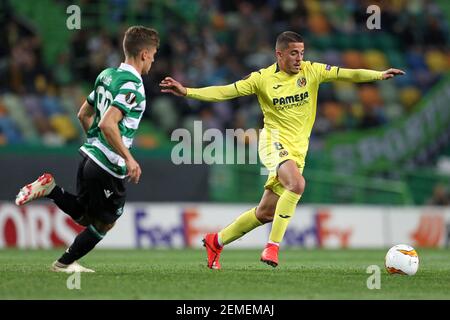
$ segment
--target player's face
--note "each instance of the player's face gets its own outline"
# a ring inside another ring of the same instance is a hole
[[[154,61],[154,57],[156,53],[157,49],[154,47],[149,47],[149,48],[144,50],[143,53],[143,57],[144,63],[143,74],[148,74]]]
[[[295,74],[299,73],[301,64],[304,54],[304,43],[296,42],[291,42],[286,49],[281,50],[277,50],[276,54],[279,59],[280,64],[280,68],[287,73],[291,74]]]

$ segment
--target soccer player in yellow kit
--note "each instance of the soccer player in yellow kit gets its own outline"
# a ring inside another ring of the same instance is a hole
[[[207,252],[209,269],[220,269],[219,259],[223,247],[259,226],[272,221],[272,227],[268,242],[263,251],[260,260],[274,267],[278,266],[278,255],[279,247],[290,220],[293,216],[298,202],[305,188],[305,180],[302,175],[311,132],[316,117],[317,96],[320,83],[335,80],[343,80],[357,82],[365,82],[388,79],[405,73],[401,70],[393,69],[378,71],[359,69],[346,69],[319,63],[303,61],[304,51],[304,43],[302,37],[295,32],[287,31],[280,34],[277,38],[275,51],[277,62],[268,67],[252,73],[243,79],[229,85],[200,88],[186,88],[171,77],[167,77],[159,83],[163,92],[204,101],[220,101],[255,94],[264,115],[264,127],[259,138],[259,157],[270,173],[259,205],[242,214],[233,222],[218,233],[205,235],[203,242]]]

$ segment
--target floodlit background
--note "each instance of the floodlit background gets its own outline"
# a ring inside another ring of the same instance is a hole
[[[393,67],[405,70],[407,75],[389,81],[361,84],[338,82],[323,84],[320,89],[317,117],[304,172],[307,187],[286,235],[284,245],[316,248],[367,247],[382,248],[402,242],[417,246],[441,247],[448,245],[450,229],[450,64],[449,38],[450,3],[444,0],[422,1],[364,1],[348,0],[326,1],[212,1],[153,1],[109,0],[75,1],[53,0],[26,1],[0,0],[0,201],[0,247],[47,248],[70,244],[79,228],[49,202],[37,202],[20,209],[13,204],[18,189],[44,172],[54,173],[57,183],[74,193],[79,156],[77,150],[85,138],[76,116],[78,109],[93,86],[96,77],[103,68],[118,66],[122,60],[121,37],[128,26],[138,24],[157,28],[161,37],[161,45],[150,75],[144,78],[147,100],[147,108],[132,151],[142,166],[143,174],[139,185],[129,185],[129,201],[124,214],[100,246],[134,248],[145,247],[199,247],[202,234],[219,229],[259,201],[265,180],[260,164],[173,164],[170,153],[178,141],[171,141],[171,133],[178,128],[185,128],[194,133],[194,121],[201,121],[202,129],[258,129],[262,127],[262,117],[255,95],[219,103],[206,103],[160,94],[158,84],[163,77],[170,75],[187,86],[196,87],[231,83],[274,62],[274,45],[277,34],[286,30],[296,31],[305,38],[305,59],[344,67],[383,70]],[[259,248],[266,242],[270,226],[264,226],[232,246]],[[251,137],[237,136],[234,150],[224,149],[224,155],[239,150],[253,153]],[[379,29],[368,29],[369,5],[380,7]],[[66,11],[71,4],[80,9],[80,28],[68,29],[76,11]]]

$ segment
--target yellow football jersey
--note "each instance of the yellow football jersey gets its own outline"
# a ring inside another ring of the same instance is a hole
[[[264,116],[264,127],[263,136],[267,144],[274,144],[277,150],[287,149],[295,158],[305,158],[309,143],[309,139],[316,116],[317,100],[318,91],[320,83],[335,80],[349,80],[355,82],[364,82],[382,79],[382,72],[362,69],[345,69],[320,63],[302,61],[300,73],[294,74],[289,74],[279,69],[277,63],[252,73],[243,79],[229,85],[200,88],[187,88],[187,97],[207,101],[221,101],[237,97],[255,94],[257,97]]]
[[[293,152],[305,155],[308,148],[309,139],[316,115],[317,97],[320,82],[337,78],[338,67],[329,67],[323,64],[313,63],[304,60],[301,65],[301,69],[299,73],[290,75],[279,69],[277,63],[271,66],[253,73],[246,79],[236,82],[236,88],[241,95],[256,94],[264,116],[264,128],[267,132],[265,133],[269,140],[273,143],[279,142],[284,147]]]

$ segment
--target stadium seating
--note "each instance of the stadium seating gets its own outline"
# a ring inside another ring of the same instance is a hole
[[[445,1],[401,1],[384,11],[381,30],[369,30],[366,26],[365,2],[342,0],[340,5],[327,1],[299,1],[290,3],[259,1],[257,5],[247,2],[238,2],[140,1],[123,0],[83,1],[79,3],[83,13],[81,30],[70,30],[56,26],[65,24],[67,17],[65,9],[73,2],[68,0],[44,0],[36,2],[4,0],[1,4],[0,24],[13,17],[9,24],[10,32],[18,36],[6,39],[0,51],[0,72],[5,75],[0,81],[0,145],[79,145],[85,138],[76,116],[79,107],[90,90],[97,74],[104,68],[117,65],[122,60],[121,35],[127,26],[134,24],[152,25],[160,32],[162,42],[150,75],[145,80],[147,96],[147,108],[134,146],[151,150],[170,146],[170,133],[179,126],[192,130],[194,120],[204,120],[204,128],[257,128],[261,126],[261,116],[255,99],[250,97],[215,104],[182,99],[160,94],[158,84],[163,77],[171,75],[186,85],[195,87],[231,83],[274,61],[273,46],[277,34],[284,30],[293,30],[303,35],[305,40],[305,59],[348,68],[365,68],[383,70],[392,67],[404,69],[407,74],[392,81],[380,81],[369,85],[340,82],[324,84],[320,90],[316,125],[311,138],[311,151],[320,150],[326,138],[332,134],[357,130],[362,131],[394,122],[414,113],[420,100],[450,71],[448,16],[449,8]],[[429,19],[414,20],[416,12],[425,13]],[[436,2],[442,7],[442,12],[435,9]]]
[[[242,18],[246,13],[242,7],[230,5],[223,8],[203,4],[186,9],[180,1],[170,5],[143,3],[138,5],[128,1],[94,2],[85,4],[83,19],[84,30],[82,34],[51,28],[53,21],[63,22],[65,18],[64,6],[70,2],[46,0],[36,8],[24,2],[11,2],[12,13],[19,17],[26,14],[37,27],[32,31],[46,40],[50,36],[53,41],[44,41],[38,51],[43,51],[45,72],[52,71],[50,75],[37,74],[35,81],[36,90],[48,91],[51,86],[59,88],[78,83],[88,94],[90,84],[100,70],[121,60],[120,34],[125,26],[141,20],[143,10],[147,10],[149,16],[158,17],[154,22],[160,24],[163,17],[171,14],[171,23],[156,25],[163,36],[174,32],[174,25],[182,26],[192,21],[190,27],[179,34],[180,41],[163,38],[163,44],[155,65],[154,76],[145,84],[153,98],[149,100],[149,111],[145,116],[155,123],[161,133],[169,133],[171,129],[178,127],[188,119],[202,119],[202,114],[198,108],[183,110],[171,107],[178,101],[171,97],[160,98],[157,88],[158,76],[174,74],[188,85],[198,86],[233,82],[272,58],[269,48],[268,59],[245,59],[246,49],[241,50],[239,30],[244,27]],[[365,111],[369,104],[377,104],[388,115],[387,120],[396,119],[409,113],[416,103],[439,78],[442,74],[450,70],[448,52],[441,47],[419,46],[415,43],[405,43],[402,32],[388,26],[388,31],[363,31],[361,18],[356,15],[357,8],[350,6],[336,7],[324,1],[306,3],[302,13],[306,18],[298,31],[305,35],[306,49],[306,59],[352,68],[369,68],[379,70],[395,67],[406,69],[408,74],[395,80],[395,85],[380,82],[370,89],[357,85],[334,84],[328,101],[321,99],[319,107],[336,103],[347,118],[352,116],[351,109],[344,106],[362,103]],[[16,93],[14,89],[9,91],[17,96],[34,117],[37,113],[44,118],[39,120],[41,131],[44,121],[51,132],[61,137],[62,143],[79,142],[83,133],[73,121],[78,105],[65,108],[57,101],[65,98],[61,94],[54,98],[39,97],[39,103]],[[268,2],[260,8],[249,5],[252,10],[251,27],[266,35],[257,39],[255,51],[259,52],[266,46],[271,49],[274,35],[267,25],[257,24],[265,19],[264,11],[272,5]],[[11,115],[12,125],[18,129],[17,136],[25,136],[23,131],[27,126],[19,123],[21,118]],[[407,2],[392,11],[404,19],[408,18]],[[246,108],[247,102],[237,102],[231,125],[237,120],[237,110]],[[219,113],[212,111],[220,130],[231,124],[222,122]],[[39,12],[43,6],[51,6],[53,10],[45,12],[53,19],[43,19]],[[268,18],[273,27],[277,27],[281,19],[274,14]],[[329,111],[318,114],[333,122],[337,119]],[[293,10],[285,9],[285,17],[293,17],[300,8]],[[195,49],[196,55],[186,55],[198,43],[208,44]],[[443,18],[439,17],[441,31],[448,37]],[[329,126],[331,132],[354,128]],[[107,16],[111,14],[118,27],[112,28]],[[348,25],[341,26],[338,21],[344,17],[348,20]],[[14,139],[6,143],[28,142],[28,139]],[[217,32],[213,35],[203,30],[209,26]],[[291,25],[285,23],[283,29],[292,29]],[[222,69],[214,69],[219,60]],[[67,124],[67,130],[61,130],[63,122]],[[356,127],[364,129],[362,121]],[[102,47],[107,51],[94,51]],[[55,114],[60,114],[57,118],[50,120]],[[184,54],[186,59],[178,60]],[[232,60],[234,54],[239,60]],[[101,57],[96,54],[106,52]],[[428,4],[420,2],[421,7]]]

